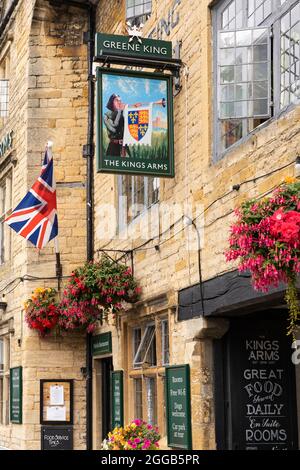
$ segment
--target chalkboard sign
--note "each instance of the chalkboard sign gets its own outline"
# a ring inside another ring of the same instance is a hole
[[[94,356],[97,355],[102,355],[112,353],[112,337],[111,332],[107,332],[99,335],[93,336],[92,341],[92,353]]]
[[[73,426],[41,426],[41,450],[73,450]]]
[[[16,367],[10,369],[10,422],[18,424],[22,424],[22,367]]]
[[[296,415],[295,390],[295,373],[291,358],[292,353],[291,340],[286,336],[285,317],[279,322],[278,317],[272,321],[252,320],[234,321],[228,336],[229,344],[229,361],[230,381],[229,386],[232,415],[229,419],[232,423],[232,448],[250,450],[284,450],[297,448],[297,436],[295,420]]]
[[[111,374],[112,398],[112,428],[118,427],[122,427],[124,423],[123,410],[123,371],[112,371]]]
[[[191,432],[191,414],[190,391],[190,376],[189,365],[183,365],[181,366],[172,366],[166,367],[166,401],[167,423],[168,446],[174,448],[187,449],[191,449],[192,445]]]

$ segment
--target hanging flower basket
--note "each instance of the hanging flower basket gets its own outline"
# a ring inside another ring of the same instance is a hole
[[[101,450],[142,450],[146,451],[159,449],[159,444],[158,442],[160,438],[158,428],[149,424],[137,418],[124,428],[120,427],[115,428],[112,432],[108,434],[108,439],[104,440],[101,447]]]
[[[254,288],[263,292],[268,292],[271,287],[278,287],[280,282],[285,282],[287,286],[285,299],[289,310],[289,322],[287,334],[294,337],[298,328],[297,323],[300,317],[300,312],[296,284],[297,276],[300,271],[300,182],[288,177],[283,184],[275,190],[272,196],[263,200],[255,199],[247,201],[236,211],[237,221],[232,225],[229,241],[230,247],[225,254],[227,261],[239,260],[238,271],[250,271]]]
[[[57,291],[52,288],[36,288],[33,292],[31,297],[24,303],[25,315],[25,319],[30,329],[38,330],[39,334],[43,337],[51,333],[52,330],[57,326],[60,312],[57,300]]]
[[[99,262],[90,262],[77,269],[71,274],[71,278],[63,293],[63,295],[60,305],[60,313],[59,324],[64,330],[81,329],[91,333],[95,330],[98,321],[102,321],[104,317],[110,314],[115,315],[121,311],[123,302],[133,302],[138,300],[140,294],[140,290],[133,276],[130,268],[123,264],[118,263],[104,255]]]

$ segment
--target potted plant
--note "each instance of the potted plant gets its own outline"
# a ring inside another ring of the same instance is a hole
[[[25,317],[26,322],[31,329],[38,330],[39,334],[43,337],[49,334],[58,324],[60,310],[59,309],[57,299],[57,291],[53,288],[43,288],[39,287],[34,290],[30,298],[24,303]]]
[[[158,428],[139,419],[134,419],[131,423],[124,427],[118,427],[108,434],[108,438],[102,443],[101,450],[145,450],[159,450],[159,444],[158,442],[160,438]]]
[[[294,338],[298,327],[297,323],[300,317],[300,312],[296,284],[297,277],[300,271],[300,182],[288,177],[285,182],[278,187],[270,197],[262,199],[258,198],[246,201],[236,211],[237,220],[231,227],[229,242],[230,247],[225,254],[227,261],[238,260],[238,271],[250,271],[254,288],[267,293],[271,287],[277,287],[281,281],[287,285],[285,298],[289,311],[289,324],[287,333]]]
[[[103,256],[101,260],[97,262],[90,262],[86,263],[72,272],[71,278],[64,291],[60,305],[60,315],[59,324],[64,330],[81,329],[91,332],[95,330],[98,321],[102,321],[110,312],[113,315],[118,314],[122,308],[122,302],[136,301],[140,294],[140,290],[133,276],[130,268],[123,264],[116,262],[107,256]]]

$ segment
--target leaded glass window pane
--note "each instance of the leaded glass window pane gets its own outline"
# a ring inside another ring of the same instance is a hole
[[[270,60],[268,51],[269,49],[269,35],[267,28],[251,29],[232,32],[220,32],[219,41],[219,62],[220,66],[219,75],[219,119],[262,118],[269,116],[269,92],[268,79],[270,75],[269,68]]]
[[[281,108],[282,108],[292,103],[299,103],[300,99],[300,1],[292,9],[283,16],[280,23],[281,45],[281,66],[280,95],[281,93],[280,104]]]
[[[124,175],[119,177],[119,229],[122,230],[125,226],[131,222],[152,205],[159,201],[159,190],[160,182],[159,178],[139,176]]]
[[[9,81],[5,79],[1,79],[0,82],[0,117],[7,117],[8,115],[9,94]]]
[[[143,385],[141,377],[136,379],[134,379],[134,404],[135,414],[134,418],[137,419],[143,419]]]
[[[141,19],[141,22],[147,19],[147,18],[151,13],[152,5],[152,1],[150,0],[127,0],[126,3],[126,19],[129,20],[133,20],[139,18]]]
[[[144,380],[146,380],[147,405],[147,422],[152,425],[156,425],[157,423],[157,406],[156,385],[156,379],[153,377],[148,377]]]
[[[155,329],[155,325],[148,325],[145,330],[139,346],[134,359],[134,367],[140,367],[146,363],[151,366],[156,364],[156,352]]]

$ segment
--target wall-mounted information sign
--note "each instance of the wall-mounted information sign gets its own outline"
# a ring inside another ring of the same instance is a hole
[[[41,431],[41,450],[73,450],[73,426],[42,426]]]
[[[73,424],[73,380],[40,380],[40,420],[41,424],[56,424],[54,425]]]
[[[92,341],[92,352],[93,356],[95,356],[107,354],[112,353],[112,336],[111,332],[107,332],[99,335],[93,336]]]
[[[22,367],[16,367],[10,369],[10,420],[12,423],[21,424],[22,422]]]
[[[166,368],[166,401],[167,423],[167,428],[168,446],[172,448],[187,449],[192,449],[191,428],[191,413],[190,390],[190,376],[189,365],[183,365],[181,366],[171,366]]]

